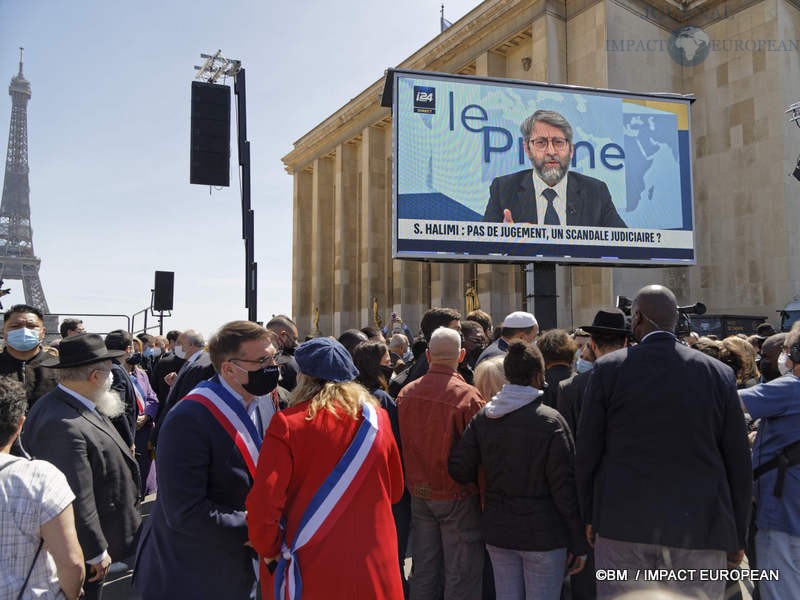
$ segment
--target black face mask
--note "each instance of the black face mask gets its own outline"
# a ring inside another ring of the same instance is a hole
[[[279,367],[274,365],[253,371],[248,371],[248,382],[242,386],[247,392],[256,396],[263,396],[271,392],[277,387],[279,379]]]
[[[387,384],[389,383],[394,372],[393,368],[389,365],[379,365],[380,372],[381,372],[385,379]]]
[[[142,364],[142,354],[137,352],[132,354],[125,360],[128,365],[138,365]]]

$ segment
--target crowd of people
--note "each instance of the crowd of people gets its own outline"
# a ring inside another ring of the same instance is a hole
[[[301,343],[295,322],[281,314],[263,325],[245,321],[226,322],[208,341],[196,330],[171,331],[165,337],[115,330],[103,336],[85,331],[80,320],[64,320],[57,348],[44,343],[43,315],[34,307],[18,304],[5,313],[0,374],[0,598],[99,598],[112,562],[133,565],[133,585],[143,600],[177,598],[372,598],[426,600],[604,598],[657,589],[691,598],[736,598],[739,583],[724,575],[747,559],[751,572],[779,574],[760,581],[754,592],[766,600],[800,597],[800,326],[780,335],[762,328],[752,337],[676,336],[677,303],[670,289],[654,285],[639,290],[628,317],[616,308],[599,308],[592,323],[571,331],[541,328],[533,313],[513,311],[496,328],[486,312],[433,307],[422,316],[418,336],[394,313],[387,327],[345,330],[337,339],[316,336]],[[138,503],[155,492],[155,503],[143,526]],[[685,577],[639,577],[641,573],[692,573]]]

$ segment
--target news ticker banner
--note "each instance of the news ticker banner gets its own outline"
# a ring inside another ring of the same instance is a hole
[[[693,231],[694,221],[692,196],[689,98],[634,94],[496,79],[405,71],[393,71],[395,257],[447,259],[451,251],[458,260],[481,257],[525,260],[544,253],[547,259],[577,262],[582,258],[617,257],[626,262],[693,264],[695,259]],[[653,235],[616,235],[612,233],[584,236],[568,222],[560,238],[538,236],[534,225],[528,236],[474,235],[468,225],[488,220],[489,189],[495,179],[532,168],[519,125],[539,108],[559,112],[573,128],[573,149],[568,169],[600,181],[608,191],[617,213],[629,230],[640,230]],[[408,226],[412,222],[442,221],[450,225],[459,223],[458,240]],[[629,249],[621,252],[597,254],[601,247]],[[525,242],[536,242],[537,249],[525,248]]]
[[[528,257],[550,257],[556,254],[589,261],[618,259],[626,261],[638,260],[646,256],[667,252],[668,260],[689,260],[693,255],[693,235],[692,231],[635,229],[523,224],[489,223],[469,221],[457,221],[398,219],[398,236],[400,247],[410,252],[415,252],[432,242],[439,243],[439,247],[458,254],[469,248],[487,251],[489,259],[504,259],[509,255],[518,255]],[[499,254],[492,256],[494,250],[500,250]]]

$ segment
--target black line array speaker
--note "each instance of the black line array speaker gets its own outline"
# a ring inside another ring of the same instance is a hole
[[[196,81],[192,82],[191,103],[190,168],[190,183],[226,187],[230,185],[230,120],[231,98],[229,86],[205,83]]]
[[[174,272],[159,271],[155,271],[155,277],[153,301],[153,310],[158,312],[163,311],[169,311],[173,309],[174,281]]]

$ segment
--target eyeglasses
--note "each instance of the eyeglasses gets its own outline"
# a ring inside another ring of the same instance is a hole
[[[277,361],[280,357],[280,353],[273,354],[275,355],[266,356],[256,360],[247,359],[233,358],[229,359],[229,361],[234,363],[241,362],[253,364],[258,364],[261,369],[264,369],[265,367],[277,365]]]
[[[536,150],[545,151],[548,147],[548,145],[552,144],[552,146],[556,151],[560,152],[564,150],[568,147],[569,143],[567,139],[559,137],[552,138],[541,137],[529,140]]]

